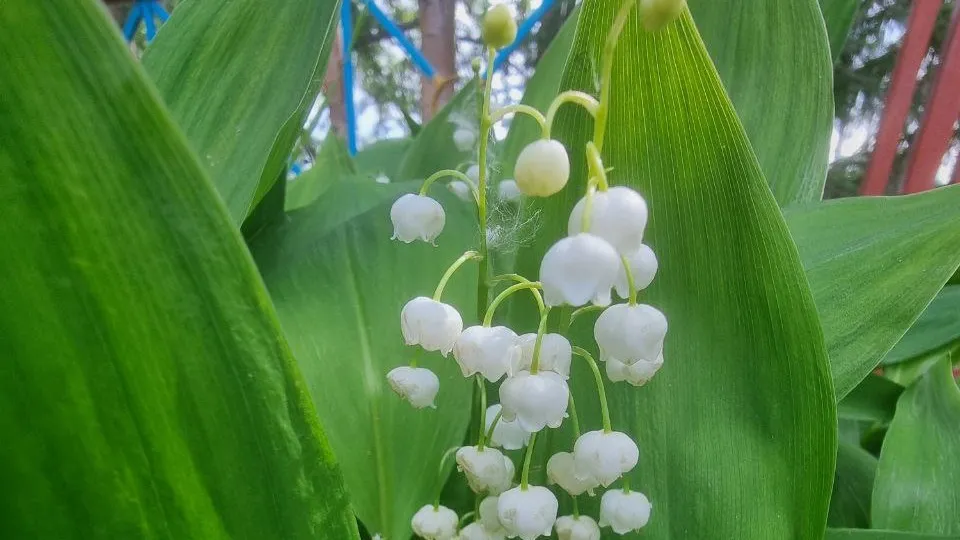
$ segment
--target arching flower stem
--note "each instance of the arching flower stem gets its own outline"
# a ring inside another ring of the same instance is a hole
[[[562,105],[569,103],[577,104],[584,108],[592,116],[596,117],[599,104],[596,98],[584,92],[578,91],[570,90],[561,93],[554,98],[549,107],[546,115],[545,128],[543,134],[543,138],[550,138],[553,123],[557,113]]]
[[[483,451],[486,442],[485,435],[486,435],[485,430],[487,403],[487,397],[486,386],[484,382],[483,375],[475,375],[481,400],[480,407],[480,415],[478,441],[477,447],[479,451]]]
[[[605,391],[603,380],[597,364],[593,357],[587,351],[582,348],[577,346],[572,346],[573,353],[583,358],[589,365],[593,373],[598,391],[602,416],[603,428],[605,433],[612,433],[612,428],[609,413],[608,403]]]
[[[601,92],[599,105],[596,115],[594,141],[598,150],[602,150],[607,120],[609,113],[610,91],[612,84],[612,75],[614,56],[620,35],[637,0],[625,0],[622,5],[606,38],[602,61],[600,88]]]
[[[524,491],[528,488],[529,482],[529,471],[533,456],[533,451],[538,433],[532,433],[527,449],[525,453],[521,477],[520,490]]]
[[[520,104],[514,104],[498,109],[491,114],[491,123],[495,124],[509,114],[524,114],[532,118],[537,121],[545,138],[548,137],[549,133],[544,115],[536,109],[528,105]]]
[[[445,475],[443,474],[445,466],[450,457],[459,449],[459,446],[448,448],[441,458],[438,468],[437,477],[437,481],[438,485],[436,491],[436,495],[434,501],[434,508],[438,509],[440,505],[440,499],[443,486],[444,485]]]
[[[489,327],[492,323],[493,317],[498,306],[510,296],[516,292],[529,289],[539,289],[541,286],[540,282],[532,282],[529,281],[515,284],[509,287],[499,294],[490,304],[483,318],[483,326]]]
[[[627,281],[629,290],[629,297],[628,304],[634,307],[637,303],[637,298],[638,292],[629,262],[626,257],[621,255],[621,258]]]
[[[499,281],[510,280],[520,283],[533,283],[533,282],[518,274],[503,274],[490,279],[491,283],[495,283]],[[546,309],[542,296],[538,288],[531,288],[530,290],[538,306],[538,312],[542,315]]]
[[[477,252],[472,250],[466,252],[448,267],[437,286],[433,298],[436,301],[440,301],[446,285],[455,272],[465,263],[470,260],[477,260],[481,259],[481,255]]]
[[[475,199],[479,199],[478,187],[466,174],[460,171],[452,169],[444,169],[433,174],[424,181],[418,195],[425,196],[430,186],[435,182],[443,178],[452,177],[463,181],[470,187]]]

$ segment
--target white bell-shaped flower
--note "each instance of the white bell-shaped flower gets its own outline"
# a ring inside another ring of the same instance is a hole
[[[651,284],[655,277],[658,270],[658,261],[654,252],[648,245],[642,245],[639,249],[626,257],[636,287],[638,291],[646,288]],[[615,287],[617,293],[620,297],[625,299],[629,297],[629,284],[623,264],[621,264]]]
[[[506,374],[510,374],[514,365],[519,361],[520,353],[516,333],[504,326],[491,327],[479,326],[472,326],[463,331],[457,339],[453,349],[453,353],[464,377],[469,377],[475,374],[479,373],[491,382],[496,382]]]
[[[564,146],[556,140],[542,139],[530,144],[523,149],[516,160],[514,171],[514,176],[518,189],[525,195],[531,196],[546,197],[557,193],[567,184],[570,174],[570,166],[568,154]]]
[[[391,218],[394,228],[393,238],[406,243],[419,239],[425,242],[432,243],[443,230],[445,222],[445,213],[440,203],[430,197],[409,193],[400,197],[393,205],[391,209]]]
[[[594,479],[604,486],[608,486],[637,465],[639,458],[639,450],[635,442],[626,434],[614,431],[608,433],[600,430],[585,433],[576,440],[573,453],[575,469],[576,473]]]
[[[563,335],[552,333],[545,333],[542,340],[540,354],[539,369],[543,370],[552,371],[559,374],[568,379],[572,360],[572,348],[570,343]],[[537,333],[530,333],[519,336],[518,341],[521,353],[520,360],[514,368],[514,372],[525,370],[529,371],[532,365],[534,351],[536,342]]]
[[[435,408],[434,400],[439,388],[439,379],[431,370],[424,368],[418,368],[407,366],[402,366],[393,369],[387,375],[388,382],[393,390],[402,398],[410,403],[414,408],[419,409],[427,407]]]
[[[401,309],[401,329],[406,345],[419,345],[428,351],[439,351],[445,356],[452,350],[463,328],[462,318],[456,309],[451,306],[429,298],[420,296],[410,301]]]
[[[577,496],[585,492],[590,491],[599,486],[599,482],[588,474],[577,472],[573,454],[566,452],[558,452],[549,458],[546,468],[549,483],[557,485],[572,496]]]
[[[454,511],[441,505],[436,507],[432,504],[421,507],[414,515],[411,521],[411,525],[415,534],[428,540],[451,540],[457,536],[458,516]]]
[[[648,209],[643,197],[633,189],[623,186],[615,186],[606,191],[595,192],[592,197],[592,207],[589,226],[585,231],[583,225],[583,213],[586,206],[586,197],[582,198],[574,207],[568,221],[568,235],[573,236],[583,232],[589,232],[602,238],[609,243],[622,255],[629,255],[640,249],[648,218]]]
[[[453,134],[453,141],[458,150],[462,152],[467,152],[473,150],[476,144],[477,138],[477,134],[471,129],[464,127],[458,127]]]
[[[458,449],[456,453],[456,461],[459,470],[464,473],[472,490],[478,493],[488,493],[498,495],[512,486],[515,469],[513,462],[499,450],[489,447],[485,447],[481,450],[475,446],[466,446]]]
[[[615,359],[609,358],[606,361],[606,372],[609,379],[613,382],[625,381],[634,386],[642,386],[648,382],[659,370],[663,364],[663,356],[662,351],[655,361],[640,360],[632,365],[628,366]]]
[[[616,533],[622,535],[634,530],[639,530],[649,522],[652,506],[646,496],[639,492],[625,492],[619,488],[604,493],[601,499],[599,526],[604,527],[609,526]]]
[[[501,417],[494,428],[489,445],[502,448],[506,450],[517,450],[526,446],[532,434],[524,430],[516,420],[508,421]],[[498,413],[500,413],[502,408],[501,404],[494,404],[487,408],[485,419],[485,430],[488,431]]]
[[[580,306],[592,301],[596,305],[605,306],[611,303],[611,290],[615,284],[620,267],[622,263],[617,252],[608,242],[592,234],[583,233],[561,239],[548,250],[540,265],[540,280],[543,286],[544,300],[548,306],[567,304],[574,306]]]
[[[465,175],[473,181],[474,185],[479,185],[480,175],[480,168],[478,164],[471,165],[466,171]]]
[[[528,486],[527,489],[513,488],[501,494],[498,500],[498,517],[509,537],[518,537],[524,540],[532,540],[540,536],[549,536],[557,517],[558,507],[558,500],[550,490],[541,486]]]
[[[499,496],[488,496],[483,499],[478,507],[479,514],[477,518],[478,522],[489,532],[493,534],[497,534],[502,536],[506,535],[506,531],[500,522],[498,514],[498,504]]]
[[[600,528],[596,521],[590,517],[585,515],[575,516],[562,516],[557,519],[555,526],[557,534],[559,540],[600,540],[601,536]]]
[[[505,540],[505,534],[497,534],[489,531],[478,522],[474,522],[461,529],[457,537],[457,540]]]
[[[498,196],[501,200],[515,203],[521,201],[522,195],[515,180],[507,179],[498,183]]]
[[[606,309],[597,319],[594,329],[594,337],[600,349],[600,361],[613,359],[629,366],[643,360],[654,362],[661,353],[668,326],[666,317],[654,307],[643,304],[632,306],[625,304],[618,304]]]
[[[459,180],[455,180],[448,183],[448,189],[458,198],[466,202],[470,202],[474,200],[473,196],[472,189],[465,181]]]
[[[502,417],[509,421],[516,420],[523,429],[532,433],[538,432],[546,427],[558,428],[565,417],[569,399],[569,389],[566,382],[562,376],[552,371],[539,371],[536,375],[524,370],[503,381],[499,389],[500,402],[502,406]]]

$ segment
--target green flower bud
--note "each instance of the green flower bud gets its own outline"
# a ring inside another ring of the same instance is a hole
[[[509,45],[515,40],[517,32],[517,25],[508,7],[504,4],[499,4],[487,11],[482,24],[482,33],[484,41],[487,45],[496,49],[500,49]]]
[[[683,10],[686,6],[686,0],[641,0],[639,7],[641,12],[643,27],[649,31],[655,31],[664,27],[678,18]]]

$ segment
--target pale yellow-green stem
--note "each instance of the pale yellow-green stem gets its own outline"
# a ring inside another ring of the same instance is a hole
[[[518,274],[504,274],[491,278],[491,283],[506,280],[511,280],[520,283],[531,283],[533,282]],[[542,315],[546,308],[541,294],[538,288],[531,288],[530,290],[538,306],[538,312]]]
[[[570,324],[572,324],[578,317],[591,312],[596,311],[602,311],[607,308],[604,306],[589,305],[577,309],[571,314],[570,319]]]
[[[479,253],[482,258],[478,280],[477,295],[477,308],[478,318],[482,316],[487,307],[488,297],[488,280],[490,265],[487,241],[487,154],[488,144],[492,123],[490,115],[490,104],[492,88],[493,69],[496,52],[493,48],[488,48],[486,74],[482,99],[480,125],[480,138],[478,162],[479,171],[478,194],[478,218],[480,230],[480,244]]]
[[[495,416],[488,430],[486,430],[486,441],[492,441],[494,431],[496,426],[502,417],[502,408]]]
[[[600,88],[601,92],[600,101],[596,116],[594,138],[598,150],[602,150],[607,120],[609,113],[609,106],[614,54],[620,35],[637,0],[625,0],[621,7],[607,36],[604,49],[602,61]]]
[[[536,109],[530,106],[522,104],[514,104],[499,109],[493,112],[491,116],[491,123],[495,124],[508,114],[525,114],[536,120],[541,128],[544,138],[548,137],[549,133],[544,115]]]
[[[539,370],[540,360],[540,356],[543,338],[546,331],[548,317],[550,308],[547,308],[541,315],[541,317],[536,337],[530,371],[531,374],[537,374]]]
[[[573,428],[574,430],[575,439],[579,438],[581,434],[578,414],[577,411],[573,395],[571,392],[569,395],[569,410]]]
[[[533,450],[538,433],[532,433],[524,458],[520,488],[522,492],[528,489],[529,470],[533,455]]]
[[[628,304],[634,307],[637,303],[637,296],[638,292],[635,283],[634,277],[628,260],[625,256],[621,255],[621,260],[625,273],[629,290],[629,297]]]
[[[470,178],[462,172],[452,169],[444,169],[433,174],[425,180],[419,192],[419,195],[425,196],[430,186],[439,179],[447,177],[453,177],[463,181],[470,187],[475,199],[479,199],[478,188]]]
[[[612,425],[610,420],[608,404],[602,377],[596,362],[588,352],[580,347],[574,345],[573,353],[583,358],[589,365],[593,373],[598,391],[601,409],[604,432],[608,433],[612,432]]]
[[[484,381],[483,376],[478,374],[476,377],[477,384],[479,389],[481,402],[480,409],[480,416],[478,440],[478,450],[483,451],[485,443],[485,424],[487,404],[487,398],[486,387]]]
[[[437,482],[438,484],[434,501],[434,508],[438,509],[442,490],[444,483],[443,481],[445,477],[443,474],[447,460],[459,449],[459,446],[454,446],[445,451],[440,461],[437,474]]]
[[[483,318],[483,326],[488,327],[492,324],[493,317],[498,306],[511,295],[519,291],[528,289],[541,288],[541,282],[526,282],[512,285],[499,294],[490,304]]]
[[[561,93],[551,102],[546,115],[545,128],[543,138],[550,138],[553,124],[555,117],[561,106],[567,103],[572,103],[582,106],[592,116],[596,117],[599,106],[599,102],[593,96],[581,91],[570,90]]]
[[[433,297],[433,300],[440,301],[445,287],[450,279],[459,268],[465,263],[470,260],[480,259],[481,257],[479,253],[471,250],[466,252],[451,265],[446,271],[438,284]]]

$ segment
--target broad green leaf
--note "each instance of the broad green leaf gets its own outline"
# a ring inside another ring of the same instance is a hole
[[[650,496],[655,512],[643,535],[653,539],[821,539],[826,521],[836,453],[836,420],[827,361],[815,307],[783,219],[689,14],[657,33],[642,32],[636,11],[621,36],[614,65],[611,110],[603,152],[611,183],[632,185],[646,197],[652,213],[647,239],[660,260],[660,274],[642,299],[664,311],[671,325],[664,351],[666,365],[652,382],[639,389],[622,383],[607,386],[615,428],[627,431],[638,441],[643,456],[630,484]],[[568,214],[585,187],[584,145],[594,130],[589,115],[572,108],[561,111],[553,132],[570,150],[574,168],[571,183],[558,195],[531,205],[531,212],[541,212],[543,224],[536,243],[520,251],[518,270],[534,279],[546,248],[566,234]],[[592,89],[593,74],[582,66],[596,65],[619,0],[586,0],[561,89]],[[571,380],[585,431],[600,426],[596,394],[589,371],[578,362]],[[519,329],[529,328],[534,315],[518,301],[511,323]],[[589,323],[577,320],[572,341],[592,349]],[[552,451],[570,450],[570,427],[553,437]]]
[[[883,359],[884,364],[896,364],[931,352],[960,340],[960,286],[954,285],[948,285],[937,295],[926,309],[898,343]]]
[[[872,513],[874,526],[879,528],[927,533],[960,535],[960,468],[960,397],[960,390],[953,378],[950,355],[946,355],[906,390],[899,400],[896,414],[891,424],[882,448],[873,496]]]
[[[322,144],[312,167],[295,178],[288,181],[285,208],[288,211],[304,207],[316,200],[333,185],[357,174],[356,167],[343,141],[335,134],[331,132]]]
[[[835,527],[868,528],[870,524],[870,505],[878,459],[857,445],[841,442],[838,447],[836,471],[828,518],[828,526]]]
[[[820,200],[825,182],[834,111],[832,79],[833,75],[828,39],[816,0],[792,0],[785,2],[770,2],[766,0],[687,0],[693,17],[753,147],[765,177],[780,206]]]
[[[314,204],[290,214],[287,223],[258,235],[251,247],[275,304],[285,333],[304,374],[332,446],[339,459],[357,514],[371,534],[380,533],[387,538],[409,538],[411,516],[420,506],[432,502],[443,480],[437,476],[440,458],[447,449],[461,443],[469,420],[472,397],[471,387],[452,360],[404,346],[400,331],[400,309],[411,297],[431,295],[446,265],[452,262],[470,245],[476,225],[468,206],[450,197],[440,198],[447,210],[447,223],[436,248],[421,242],[409,245],[391,240],[390,205],[400,192],[415,190],[415,183],[382,185],[342,184],[334,187]],[[414,410],[391,391],[385,376],[393,368],[417,358],[420,365],[436,372],[442,381],[436,409]],[[475,309],[476,264],[458,272],[445,291],[444,299],[470,315]]]
[[[958,347],[951,347],[913,358],[909,360],[883,367],[884,375],[891,380],[903,386],[910,386],[915,381],[926,373],[930,368],[944,357],[958,352]]]
[[[476,81],[469,81],[454,97],[451,101],[426,124],[413,140],[403,157],[396,176],[393,180],[423,179],[441,169],[455,169],[468,162],[476,162],[476,152],[461,152],[454,143],[453,134],[457,126],[450,120],[453,118],[461,122],[476,121],[478,110],[476,87]]]
[[[826,534],[823,540],[960,540],[960,536],[952,535],[947,536],[939,535],[931,535],[896,531],[853,529],[828,529]]]
[[[838,403],[838,416],[846,419],[870,421],[884,423],[889,422],[893,417],[897,401],[903,391],[904,387],[884,377],[870,374]]]
[[[209,172],[235,223],[242,222],[281,174],[321,82],[340,0],[290,0],[190,0],[181,3],[143,56],[143,64],[188,140]]]
[[[314,539],[359,537],[342,479],[260,279],[222,201],[97,1],[52,2],[14,1],[0,2],[0,141],[0,199],[4,201],[0,227],[4,253],[0,261],[0,457],[0,537],[75,539]]]
[[[831,54],[834,61],[838,59],[846,42],[852,26],[862,8],[863,0],[819,0],[820,6],[826,26],[829,39]]]
[[[354,157],[354,161],[359,172],[376,176],[382,173],[392,180],[396,177],[402,158],[413,143],[413,138],[405,138],[401,139],[389,139],[377,141],[362,149]]]
[[[960,188],[952,186],[917,195],[844,199],[815,204],[786,211],[785,216],[802,258],[807,277],[814,295],[825,335],[837,397],[842,398],[867,375],[910,327],[960,264]]]

